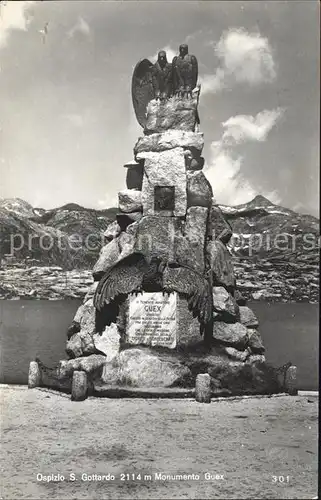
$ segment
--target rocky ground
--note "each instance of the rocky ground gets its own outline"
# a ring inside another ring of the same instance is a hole
[[[303,302],[318,303],[319,299],[319,265],[317,259],[313,262],[308,262],[298,260],[295,262],[290,262],[262,259],[255,262],[251,262],[234,258],[234,270],[237,281],[238,288],[247,299],[252,300],[264,300],[272,302],[282,301],[285,302]]]
[[[317,262],[308,264],[303,262],[279,262],[262,259],[257,262],[250,262],[234,258],[234,268],[238,287],[246,299],[264,301],[302,302],[319,303],[319,266]],[[9,267],[0,269],[0,299],[39,299],[56,300],[68,298],[76,298],[83,299],[93,281],[91,270],[77,270],[67,271],[57,266],[45,266],[41,267]]]
[[[283,396],[214,401],[210,404],[200,404],[192,400],[104,399],[90,398],[82,402],[71,402],[70,396],[43,389],[29,389],[19,386],[7,386],[0,389],[2,412],[2,475],[0,497],[8,499],[26,498],[81,499],[95,498],[114,499],[162,499],[177,498],[230,499],[269,498],[274,499],[316,498],[318,475],[317,437],[318,397],[309,396]],[[163,474],[173,476],[177,474],[194,474],[194,480],[162,479]],[[51,474],[64,476],[64,481],[46,481]],[[99,480],[99,475],[114,475],[113,481]]]
[[[87,292],[89,286],[93,283],[92,270],[79,270],[66,271],[56,265],[51,267],[9,268],[0,270],[0,299],[9,299],[13,300],[24,299],[36,299],[59,300],[67,298],[78,298],[83,299]]]

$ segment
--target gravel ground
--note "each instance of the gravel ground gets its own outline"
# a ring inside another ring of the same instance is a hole
[[[72,402],[69,396],[44,389],[29,390],[21,386],[1,387],[1,499],[45,498],[58,499],[213,499],[314,498],[317,494],[317,438],[318,398],[310,396],[287,396],[216,401],[208,405],[189,400],[118,400],[90,398],[83,402]],[[169,475],[184,474],[195,475],[187,479],[162,479],[162,474]],[[115,479],[85,480],[94,475],[112,475]],[[43,478],[51,474],[64,476],[64,480],[48,481]]]

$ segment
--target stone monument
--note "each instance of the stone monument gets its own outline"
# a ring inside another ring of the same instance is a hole
[[[213,394],[273,393],[281,389],[265,361],[264,348],[258,329],[258,320],[238,291],[230,253],[226,246],[232,235],[232,230],[214,201],[212,187],[203,172],[204,161],[202,154],[204,139],[199,127],[198,107],[201,87],[197,84],[197,59],[188,54],[188,46],[181,45],[179,54],[170,65],[162,50],[155,65],[145,58],[136,65],[132,81],[132,95],[135,114],[144,131],[135,144],[133,158],[125,164],[127,188],[119,192],[119,212],[116,220],[105,231],[106,243],[93,270],[94,284],[89,290],[69,329],[66,351],[70,359],[60,362],[57,376],[68,378],[75,371],[86,371],[89,378],[89,391],[98,387],[171,388],[194,388],[197,375],[208,373]]]

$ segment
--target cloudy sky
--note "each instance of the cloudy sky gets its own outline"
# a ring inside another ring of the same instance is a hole
[[[130,90],[133,68],[141,57],[151,58],[161,49],[166,48],[169,60],[176,52],[180,43],[188,42],[190,52],[197,56],[199,63],[199,80],[202,85],[199,112],[205,139],[204,155],[206,162],[205,172],[212,185],[218,203],[237,204],[248,201],[258,194],[263,194],[273,201],[302,212],[318,215],[319,197],[319,9],[317,1],[220,2],[216,1],[162,1],[157,2],[139,1],[75,1],[1,2],[0,35],[0,197],[21,197],[33,205],[49,208],[73,201],[89,207],[102,208],[116,204],[118,191],[125,188],[125,163],[133,158],[133,147],[142,130],[136,121],[132,106]]]

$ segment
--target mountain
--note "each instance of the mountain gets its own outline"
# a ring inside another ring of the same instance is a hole
[[[97,259],[103,240],[104,229],[115,219],[118,210],[114,208],[103,210],[88,209],[76,204],[71,203],[51,210],[47,210],[40,208],[34,208],[28,203],[18,198],[0,200],[0,229],[1,233],[0,250],[0,257],[7,256],[6,261],[13,253],[15,262],[25,263],[30,262],[34,264],[61,266],[66,269],[79,268],[91,268]],[[91,240],[90,250],[85,249],[86,238]]]
[[[33,266],[34,271],[25,279],[21,276],[25,288],[32,288],[33,294],[41,277],[40,266],[48,266],[42,270],[50,281],[50,269],[53,269],[55,283],[62,281],[53,293],[56,298],[67,296],[78,296],[78,290],[85,290],[91,275],[90,271],[96,261],[104,239],[103,234],[108,225],[116,219],[117,207],[103,210],[88,209],[73,202],[51,210],[33,207],[23,200],[15,198],[0,200],[0,228],[1,234],[0,249],[3,265],[0,277],[4,284],[0,290],[0,297],[15,296],[18,276],[13,276],[12,271],[14,263],[16,273],[24,273],[24,268]],[[238,287],[247,298],[257,300],[288,300],[318,302],[319,284],[319,220],[311,215],[299,213],[273,203],[264,197],[259,195],[249,202],[236,206],[218,205],[224,216],[232,227],[233,235],[229,245],[233,258]],[[66,284],[68,280],[75,284],[71,292]],[[86,239],[91,241],[90,250],[86,249]],[[8,257],[14,247],[14,259]],[[40,286],[39,296],[44,296]],[[5,289],[6,282],[9,288]]]
[[[233,236],[229,244],[229,248],[234,258],[235,272],[239,289],[248,298],[272,300],[285,300],[318,302],[319,292],[320,225],[317,218],[307,214],[301,214],[281,206],[274,204],[262,196],[258,196],[248,203],[232,207],[220,206],[223,214],[233,229]]]

